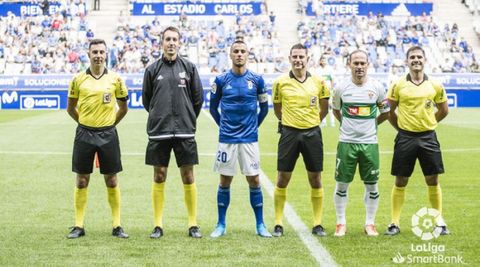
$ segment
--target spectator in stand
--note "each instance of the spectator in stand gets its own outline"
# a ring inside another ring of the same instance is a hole
[[[90,40],[94,38],[94,34],[92,30],[91,29],[87,29],[89,30],[86,32],[86,37],[89,41]]]
[[[49,0],[41,0],[39,4],[40,9],[41,7],[42,13],[44,16],[48,16],[49,14],[49,6],[50,8]]]

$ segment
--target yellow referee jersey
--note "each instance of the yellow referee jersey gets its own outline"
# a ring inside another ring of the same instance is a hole
[[[118,74],[106,69],[101,77],[97,79],[93,77],[90,69],[87,70],[76,75],[70,83],[69,87],[68,98],[78,98],[77,106],[79,117],[79,123],[86,126],[97,128],[110,126],[114,125],[116,117],[116,99],[128,100],[128,91],[124,82]]]
[[[438,124],[435,117],[435,103],[442,103],[447,101],[446,93],[444,87],[440,82],[432,80],[426,75],[424,75],[424,80],[421,84],[417,85],[412,82],[410,74],[405,75],[392,84],[388,92],[388,99],[398,102],[398,124],[399,128],[405,130],[413,132],[422,132],[432,130],[434,130]]]
[[[316,75],[311,75],[308,71],[306,80],[303,82],[299,82],[291,71],[287,74],[282,75],[275,80],[273,84],[272,94],[273,96],[273,103],[282,103],[282,124],[299,129],[307,129],[320,125],[320,111],[319,100],[321,99],[330,97],[330,90],[322,78]]]

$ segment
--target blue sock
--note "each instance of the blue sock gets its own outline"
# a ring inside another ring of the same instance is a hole
[[[261,187],[254,188],[250,187],[250,201],[252,208],[253,208],[256,220],[256,224],[258,225],[263,223],[263,197]]]
[[[230,191],[229,187],[223,187],[219,186],[218,188],[217,195],[218,215],[218,224],[226,225],[226,214],[230,201]]]

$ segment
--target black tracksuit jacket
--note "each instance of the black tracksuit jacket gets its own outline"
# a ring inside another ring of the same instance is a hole
[[[163,57],[151,65],[147,67],[144,76],[142,92],[142,100],[144,107],[148,112],[147,131],[150,140],[159,140],[175,138],[191,138],[195,136],[196,126],[196,120],[201,110],[203,103],[203,89],[198,72],[194,64],[187,60],[177,55],[176,60],[170,61]]]

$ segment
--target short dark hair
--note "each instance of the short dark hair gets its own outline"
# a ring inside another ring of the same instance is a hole
[[[101,39],[94,39],[90,41],[89,46],[89,51],[91,47],[91,46],[99,44],[104,44],[106,48],[107,46],[105,40]]]
[[[236,39],[232,44],[230,48],[230,51],[232,51],[232,49],[235,44],[239,44],[244,45],[248,48],[247,44],[242,40],[238,39]]]
[[[352,55],[356,54],[357,53],[361,53],[365,54],[365,55],[367,59],[367,64],[369,61],[368,53],[366,51],[359,49],[356,50],[352,51],[348,56],[347,61],[348,65],[351,61]]]
[[[424,49],[420,46],[413,46],[409,48],[406,53],[406,58],[408,59],[410,53],[414,51],[419,50],[421,51],[424,57],[426,56],[425,53]]]
[[[169,26],[167,27],[162,31],[161,36],[161,41],[163,42],[164,37],[165,33],[165,32],[170,31],[176,32],[178,35],[179,39],[181,39],[181,34],[178,28],[177,28],[173,26]]]
[[[290,55],[291,55],[293,50],[296,49],[302,49],[306,51],[306,52],[308,56],[308,50],[303,44],[299,43],[298,43],[294,45],[293,45],[290,50]]]

